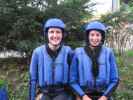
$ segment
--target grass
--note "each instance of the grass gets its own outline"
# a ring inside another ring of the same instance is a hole
[[[120,83],[115,95],[115,100],[132,100],[133,98],[133,93],[132,95],[133,89],[133,76],[132,69],[133,71],[133,66],[130,66],[126,67],[120,67],[119,69],[120,79]]]
[[[0,80],[0,89],[3,85],[4,87],[5,81],[4,80]]]
[[[126,53],[128,57],[133,57],[133,50],[130,50],[126,51]]]

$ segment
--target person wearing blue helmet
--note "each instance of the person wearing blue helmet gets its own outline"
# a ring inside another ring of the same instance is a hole
[[[86,31],[86,46],[77,48],[76,49],[74,52],[74,57],[73,55],[72,63],[70,69],[70,85],[74,91],[75,91],[78,96],[77,95],[77,100],[110,100],[113,92],[116,88],[117,87],[119,82],[119,78],[118,73],[117,66],[114,54],[111,48],[103,46],[105,38],[106,30],[106,28],[104,24],[98,21],[93,21],[91,22],[86,24],[85,33]]]
[[[43,45],[36,48],[33,52],[31,60],[30,69],[30,88],[29,92],[30,98],[29,100],[70,100],[71,98],[69,94],[68,93],[69,73],[70,65],[72,57],[72,51],[70,47],[63,44],[63,40],[65,32],[65,26],[64,22],[60,19],[56,18],[52,18],[47,20],[44,26],[44,34],[47,39],[47,42]],[[36,99],[36,92],[38,86],[41,95],[38,96],[40,97]]]

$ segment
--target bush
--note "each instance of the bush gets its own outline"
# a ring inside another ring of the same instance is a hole
[[[8,93],[6,89],[6,84],[4,80],[0,80],[0,99],[4,100],[8,100]]]
[[[4,86],[5,85],[5,81],[4,80],[0,80],[0,88]]]
[[[126,53],[128,57],[133,57],[133,50],[128,50]]]

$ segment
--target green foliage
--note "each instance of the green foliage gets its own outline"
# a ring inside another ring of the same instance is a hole
[[[121,58],[119,58],[123,60],[119,60],[122,61],[124,65],[125,63],[126,65],[126,60],[124,60],[126,56],[125,51],[125,49],[128,49],[127,44],[129,45],[129,49],[130,48],[132,47],[132,43],[128,42],[133,39],[129,38],[133,35],[133,30],[132,26],[133,20],[133,13],[132,13],[133,11],[133,3],[131,3],[132,6],[130,6],[126,4],[122,4],[120,10],[117,11],[113,13],[111,13],[101,17],[102,18],[101,20],[109,26],[109,28],[108,33],[109,33],[106,39],[108,40],[106,41],[109,45],[111,47],[118,50],[118,55],[122,57]]]
[[[8,88],[9,96],[10,100],[27,100],[28,98],[29,91],[28,93],[29,89],[28,91],[28,73],[22,73],[18,78],[17,76],[16,82],[18,81],[20,81],[19,83],[16,83],[15,89],[14,91],[14,85],[11,83],[8,84]],[[21,81],[19,80],[23,80]]]
[[[133,90],[133,79],[132,81],[133,77],[132,69],[133,71],[133,66],[129,65],[128,67],[119,67],[120,82],[120,84],[117,90],[114,95],[114,99],[117,100],[132,100],[133,96],[132,92]]]
[[[85,45],[84,41],[71,41],[67,42],[68,43],[66,44],[70,46],[74,49],[78,47],[81,47]]]
[[[28,6],[29,2],[29,0],[12,0],[8,1],[4,0],[4,1],[1,0],[0,3],[0,21],[0,49],[6,48],[7,49],[12,49],[16,50],[17,48],[18,41],[24,40],[28,40],[32,39],[33,41],[38,35],[39,37],[40,29],[41,24],[36,20],[36,16],[40,14],[41,12],[39,10],[32,7]]]
[[[0,79],[0,88],[5,85],[5,81]]]
[[[18,51],[22,52],[26,52],[26,56],[29,57],[30,57],[31,54],[33,50],[34,49],[42,43],[40,43],[34,40],[21,40],[23,41],[18,41],[17,45],[16,46]]]
[[[117,62],[119,66],[124,66],[123,60],[121,56],[118,56],[117,58]]]
[[[132,23],[133,21],[133,12],[132,14],[133,10],[133,3],[131,3],[131,6],[124,4],[121,5],[120,10],[116,11],[117,12],[106,14],[108,15],[104,15],[100,18],[103,18],[101,20],[107,24],[113,27],[113,28],[117,28],[118,26],[118,29],[123,22],[127,22]]]
[[[28,93],[29,89],[28,91],[29,87],[28,89],[29,85],[29,74],[27,70],[28,70],[27,65],[23,65],[15,62],[18,62],[18,60],[19,59],[21,61],[23,60],[18,58],[17,60],[16,58],[17,61],[10,59],[4,59],[6,63],[3,65],[1,65],[0,70],[0,79],[8,81],[7,82],[7,84],[6,84],[8,92],[9,98],[9,100],[26,100],[28,99],[29,91]],[[23,69],[18,68],[21,66],[23,66]],[[10,60],[14,61],[11,64]],[[1,66],[5,66],[6,68],[6,69],[3,67]],[[3,80],[1,83],[3,84]]]
[[[40,33],[43,33],[42,27],[43,21],[44,19],[44,23],[48,18],[54,17],[58,17],[62,19],[63,19],[67,26],[67,33],[68,31],[71,35],[72,36],[67,38],[72,41],[75,41],[77,37],[79,40],[83,39],[82,30],[81,26],[82,26],[84,20],[90,18],[91,16],[91,11],[92,13],[91,7],[95,4],[90,4],[89,1],[91,0],[62,0],[64,1],[58,0],[10,0],[11,1],[5,0],[0,0],[0,46],[0,50],[4,49],[11,50],[9,49],[18,50],[22,52],[23,53],[24,52],[28,57],[30,53],[31,54],[32,49],[44,42],[43,38]]]
[[[130,50],[126,51],[126,53],[128,57],[133,57],[133,50]]]
[[[133,97],[132,92],[131,90],[124,90],[122,91],[123,90],[115,92],[114,99],[115,100],[132,100]]]

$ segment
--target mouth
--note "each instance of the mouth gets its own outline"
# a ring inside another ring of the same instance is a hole
[[[52,39],[52,41],[53,41],[57,42],[61,40],[57,39]]]
[[[95,41],[94,43],[94,41],[91,43],[97,44],[99,42]]]
[[[54,42],[52,43],[56,43],[54,44],[61,42],[61,39],[57,38],[52,39],[50,40]]]
[[[55,41],[59,41],[60,39],[56,37],[55,38],[51,38],[51,40]]]

